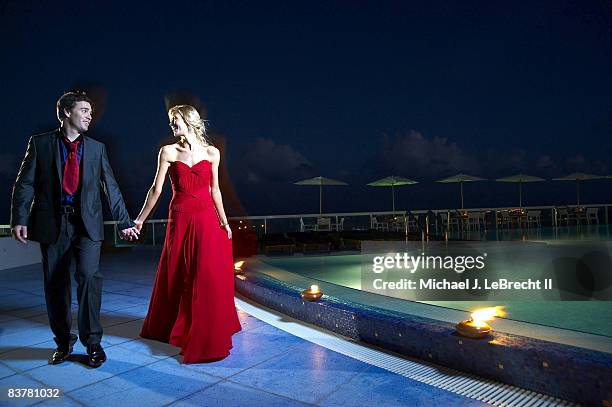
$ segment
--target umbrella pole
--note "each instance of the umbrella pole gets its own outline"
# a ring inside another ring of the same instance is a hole
[[[579,182],[581,181],[577,180],[576,182],[577,192],[577,206],[580,206],[580,197]]]
[[[519,181],[519,207],[522,208],[522,181]]]
[[[461,198],[461,209],[464,209],[464,203],[463,186],[463,182],[460,182]]]
[[[393,217],[395,213],[394,193],[394,185],[390,185],[392,186],[392,205]]]
[[[322,215],[322,185],[318,185],[320,186],[320,218]]]

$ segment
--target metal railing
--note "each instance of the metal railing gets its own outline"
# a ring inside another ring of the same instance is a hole
[[[336,225],[343,224],[343,231],[374,230],[374,219],[383,219],[387,221],[391,229],[397,232],[420,234],[423,238],[444,236],[454,232],[460,232],[467,228],[476,227],[465,222],[470,213],[478,212],[483,214],[484,223],[478,224],[478,228],[501,230],[515,226],[502,223],[502,213],[510,211],[519,211],[524,214],[530,211],[541,211],[539,226],[561,227],[559,215],[559,209],[575,210],[579,208],[597,208],[597,223],[609,225],[610,204],[594,204],[592,205],[543,206],[515,207],[489,207],[462,209],[449,208],[437,209],[425,209],[402,211],[343,212],[319,214],[296,214],[229,217],[234,233],[241,233],[249,229],[259,237],[267,234],[295,232],[303,231],[303,224],[315,222],[321,217],[334,219]],[[146,221],[146,233],[135,243],[120,240],[116,221],[104,221],[106,236],[105,244],[116,246],[153,245],[162,244],[165,238],[168,219],[156,219]],[[0,236],[10,236],[10,225],[0,225]],[[530,228],[530,223],[523,225],[518,221],[516,228]],[[452,216],[460,217],[461,221],[451,225]],[[565,219],[566,226],[570,224],[570,219]],[[441,215],[446,215],[445,221]]]

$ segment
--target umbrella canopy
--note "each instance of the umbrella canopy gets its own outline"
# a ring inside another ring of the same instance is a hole
[[[545,179],[535,176],[527,175],[522,173],[511,176],[497,179],[496,181],[501,182],[515,183],[519,183],[519,207],[522,207],[522,183],[527,182],[534,182],[545,181]]]
[[[392,191],[392,202],[393,214],[395,211],[394,188],[395,186],[410,185],[418,183],[417,181],[397,176],[391,176],[375,181],[371,182],[367,184],[368,186],[381,187],[391,187]]]
[[[603,176],[595,175],[586,173],[576,172],[563,177],[553,178],[553,180],[564,181],[576,181],[577,201],[577,205],[580,205],[580,190],[579,186],[581,181],[597,179],[605,178]]]
[[[347,183],[340,181],[320,176],[312,178],[303,180],[295,182],[294,185],[314,185],[319,186],[320,192],[320,215],[322,215],[322,185],[348,185]]]
[[[477,177],[461,173],[456,175],[436,181],[442,183],[460,183],[461,197],[461,209],[465,208],[464,207],[463,186],[463,182],[468,182],[481,181],[486,180],[485,178]]]

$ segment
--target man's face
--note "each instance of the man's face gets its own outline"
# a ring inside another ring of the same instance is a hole
[[[80,133],[86,132],[88,129],[92,119],[92,108],[89,102],[81,101],[76,103],[74,107],[70,110],[66,110],[65,113],[67,117],[64,119],[68,122],[70,126],[77,130]]]

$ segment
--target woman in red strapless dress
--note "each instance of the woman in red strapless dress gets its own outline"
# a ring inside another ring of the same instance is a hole
[[[218,184],[219,151],[208,143],[205,137],[205,127],[196,109],[186,104],[169,109],[169,116],[174,134],[182,139],[178,143],[163,147],[160,151],[155,181],[148,193],[144,206],[135,222],[140,227],[155,205],[161,193],[166,173],[170,176],[173,194],[169,209],[167,231],[154,285],[148,312],[139,336],[165,342],[180,347],[184,363],[196,363],[217,360],[226,357],[232,347],[232,335],[241,330],[234,302],[234,281],[231,231],[224,211]]]

